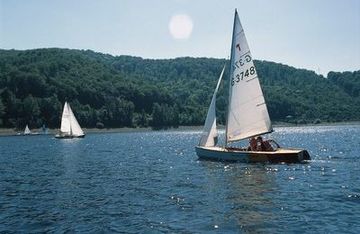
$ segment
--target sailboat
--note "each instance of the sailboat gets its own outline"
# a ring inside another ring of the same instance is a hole
[[[28,125],[27,124],[23,133],[19,132],[21,133],[17,133],[17,135],[28,136],[32,136],[39,135],[39,134],[38,132],[34,132],[29,129]]]
[[[202,135],[198,144],[195,148],[197,154],[200,159],[206,159],[226,161],[255,162],[268,162],[272,163],[283,162],[299,162],[310,159],[309,153],[303,149],[288,149],[279,147],[278,145],[270,150],[255,150],[252,148],[239,148],[227,146],[230,143],[253,138],[265,134],[273,132],[273,130],[265,101],[251,54],[237,11],[235,10],[231,50],[230,64],[229,97],[227,111],[225,138],[225,146],[217,146],[216,111],[216,95],[225,69],[223,69],[220,76],[209,107]]]
[[[23,135],[31,135],[32,134],[28,126],[29,125],[26,125]]]
[[[83,138],[85,135],[78,122],[70,106],[71,105],[66,102],[65,102],[62,115],[60,131],[59,134],[55,135],[56,138]]]

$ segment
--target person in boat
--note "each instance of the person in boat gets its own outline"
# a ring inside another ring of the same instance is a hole
[[[256,151],[257,146],[257,142],[255,138],[253,137],[252,136],[249,140],[248,152],[249,151]]]
[[[263,140],[261,136],[258,136],[256,139],[256,151],[263,151],[264,145],[264,144]]]
[[[257,144],[256,146],[258,151],[274,151],[274,149],[271,144],[271,143],[269,142],[273,140],[263,140],[261,136],[258,136],[257,139]]]

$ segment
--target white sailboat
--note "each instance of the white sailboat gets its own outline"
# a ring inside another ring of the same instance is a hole
[[[67,102],[65,102],[61,121],[60,133],[55,136],[57,138],[83,138],[85,135],[74,115],[70,106]]]
[[[28,125],[27,124],[23,133],[19,133],[16,135],[28,136],[32,136],[39,135],[39,134],[38,132],[34,132],[29,129]]]
[[[273,131],[266,104],[261,88],[255,67],[244,32],[237,11],[235,11],[231,49],[230,68],[229,97],[226,126],[225,141],[225,146],[216,146],[216,140],[217,134],[216,127],[215,104],[216,95],[224,70],[222,71],[209,108],[202,135],[199,144],[196,148],[196,152],[199,158],[218,160],[226,160],[248,162],[298,162],[304,160],[310,159],[308,152],[302,149],[288,149],[277,147],[273,150],[269,151],[228,147],[229,143],[247,139],[269,133]]]
[[[23,135],[30,135],[31,133],[30,129],[29,129],[28,125],[26,125]]]

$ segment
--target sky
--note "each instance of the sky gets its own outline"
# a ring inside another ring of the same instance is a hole
[[[78,49],[88,49],[113,55],[129,55],[157,59],[183,57],[198,57],[229,58],[234,10],[237,9],[254,59],[272,61],[310,70],[325,76],[330,71],[349,71],[360,70],[360,0],[216,0],[0,0],[0,48],[21,50],[52,47]]]

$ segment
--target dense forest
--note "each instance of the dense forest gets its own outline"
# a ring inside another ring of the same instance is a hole
[[[12,50],[0,50],[0,127],[23,128],[28,123],[32,129],[44,125],[53,128],[59,128],[62,109],[64,102],[69,102],[81,126],[102,128],[121,127],[148,127],[158,128],[175,127],[181,125],[202,125],[204,121],[213,90],[222,68],[229,61],[207,58],[183,58],[155,60],[128,56],[113,56],[86,50],[55,49],[39,49],[22,51]],[[255,61],[270,115],[273,121],[297,123],[311,123],[345,121],[360,121],[360,71],[339,73],[331,71],[326,78],[314,72],[268,61]],[[221,86],[217,101],[219,122],[224,124],[228,87],[227,78]],[[228,77],[227,70],[224,77]]]

